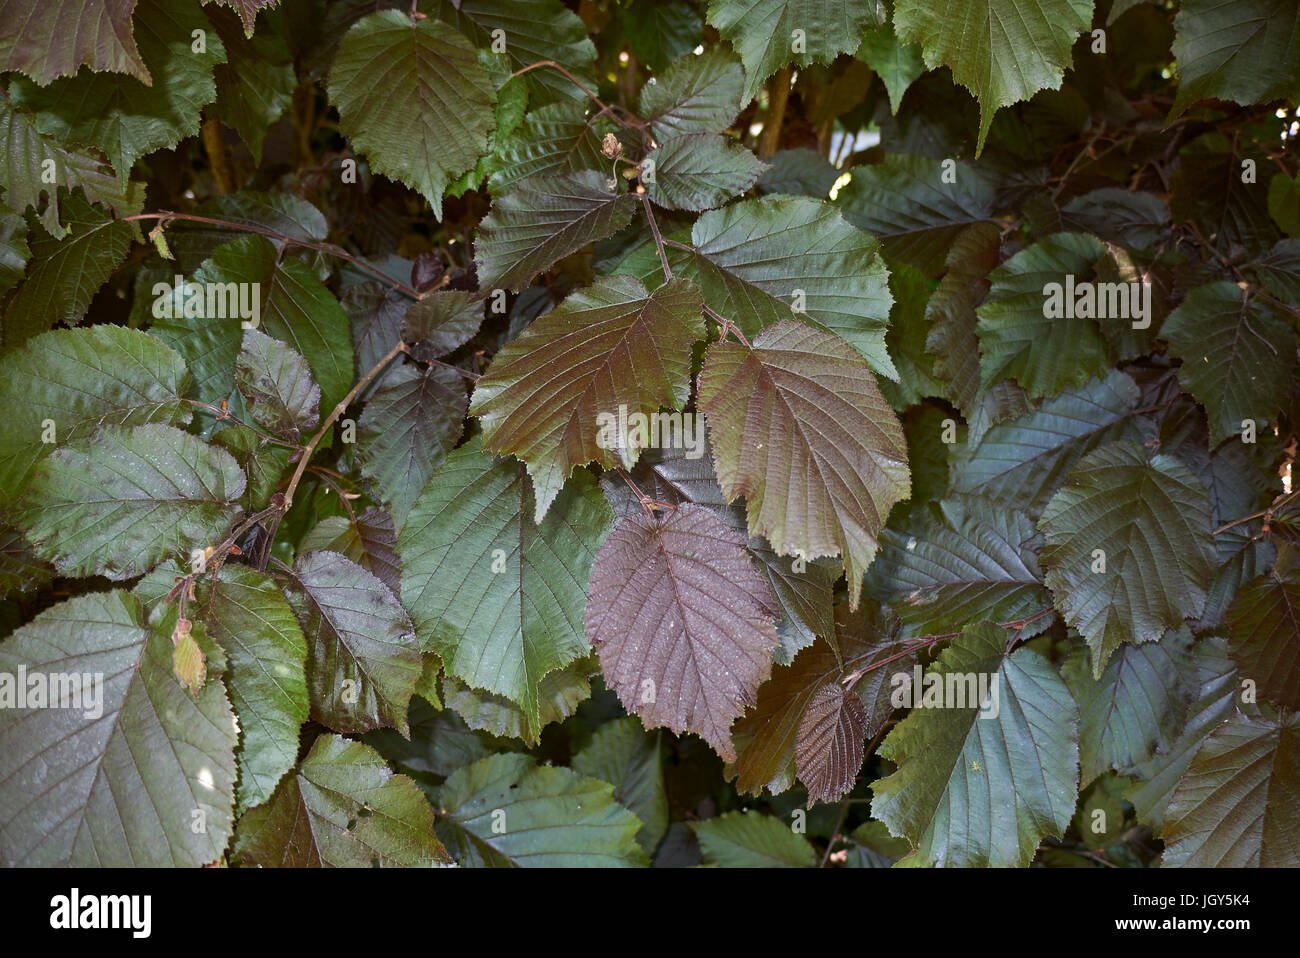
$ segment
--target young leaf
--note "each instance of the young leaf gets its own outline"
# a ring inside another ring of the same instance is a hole
[[[630,466],[649,437],[638,438],[636,430],[626,425],[638,416],[653,417],[663,405],[679,410],[689,398],[692,343],[703,335],[700,298],[692,284],[678,279],[650,293],[631,276],[615,275],[575,292],[498,352],[487,374],[476,383],[470,413],[482,420],[485,448],[494,453],[511,453],[526,461],[536,490],[536,522],[540,521],[575,467],[594,460],[603,467]]]
[[[1161,453],[1149,458],[1147,449],[1135,442],[1116,442],[1094,449],[1071,469],[1065,486],[1050,500],[1038,523],[1046,538],[1041,561],[1047,570],[1046,581],[1066,622],[1081,632],[1092,650],[1093,676],[1099,679],[1112,652],[1123,642],[1150,643],[1203,611],[1215,559],[1208,495],[1195,474],[1178,459]],[[1126,503],[1123,509],[1114,508],[1116,502]]]
[[[805,710],[796,735],[795,759],[797,776],[808,786],[809,808],[816,801],[831,802],[850,792],[863,762],[868,716],[859,697],[836,681],[820,685],[814,693]]]
[[[19,523],[41,557],[53,562],[61,574],[75,576],[99,574],[118,581],[143,574],[171,555],[187,561],[193,550],[217,544],[235,519],[235,504],[245,488],[245,477],[230,453],[209,445],[173,426],[155,423],[129,427],[115,426],[99,428],[90,439],[79,439],[61,446],[39,464],[24,500]]]
[[[407,706],[423,671],[418,645],[409,617],[391,590],[372,574],[338,553],[319,551],[300,554],[292,571],[285,574],[285,591],[308,640],[308,682],[312,719],[339,732],[362,732],[390,726],[408,735]]]
[[[479,65],[473,47],[463,36],[434,19],[413,19],[406,11],[382,10],[354,23],[341,43],[329,77],[329,99],[339,108],[341,128],[356,150],[367,155],[374,170],[408,185],[429,200],[436,218],[442,219],[442,197],[449,180],[472,168],[487,146],[487,136],[493,125],[492,107],[497,93],[486,71]]]
[[[492,459],[476,437],[450,454],[415,502],[397,540],[402,562],[402,595],[424,647],[439,652],[447,671],[471,686],[500,694],[522,706],[531,736],[539,734],[538,683],[548,673],[581,657],[587,650],[580,619],[585,590],[594,559],[612,517],[589,475],[578,473],[555,500],[544,522],[534,524],[533,495],[517,462]]]
[[[463,291],[452,290],[435,292],[409,306],[401,320],[400,333],[402,340],[410,346],[410,355],[422,362],[427,362],[454,351],[467,342],[477,333],[483,321],[483,303],[471,294]]]
[[[997,686],[996,709],[983,715],[980,702],[947,702],[945,708],[915,708],[882,742],[879,753],[898,767],[891,775],[873,783],[872,816],[884,822],[895,837],[906,837],[917,851],[905,861],[906,865],[972,867],[1027,866],[1045,835],[1063,835],[1074,813],[1078,786],[1078,714],[1068,690],[1049,663],[1028,647],[1006,654],[1006,631],[988,622],[969,626],[942,654],[930,671],[952,689],[951,675],[959,688],[973,688],[982,675]]]
[[[323,519],[304,535],[298,546],[300,552],[323,550],[339,553],[373,574],[396,594],[400,594],[400,559],[396,552],[396,534],[392,517],[382,509],[371,506],[355,516],[355,520],[344,516],[330,516]]]
[[[862,576],[875,553],[880,531],[893,505],[910,495],[910,476],[901,424],[882,396],[867,363],[842,339],[788,319],[760,332],[751,349],[723,340],[709,349],[698,383],[699,403],[709,423],[719,483],[729,502],[745,496],[750,535],[765,535],[777,553],[807,557],[843,554],[852,605],[856,608]]]
[[[438,833],[464,867],[635,867],[647,865],[645,855],[634,839],[641,825],[637,817],[614,799],[612,786],[564,768],[539,767],[529,755],[494,754],[454,773],[438,791],[438,805],[447,811],[438,824]]]
[[[185,690],[172,672],[172,643],[166,630],[151,627],[139,599],[129,593],[117,590],[80,595],[47,609],[0,644],[0,674],[66,676],[73,681],[67,707],[43,707],[30,697],[26,707],[0,707],[0,858],[10,865],[96,867],[195,867],[218,861],[231,834],[237,728],[220,676],[212,674],[195,697]]]
[[[426,867],[450,864],[452,860],[435,834],[433,812],[417,784],[406,776],[393,774],[380,754],[368,746],[330,733],[319,737],[293,775],[283,779],[270,802],[248,812],[240,821],[233,854],[239,863],[264,867]]]
[[[909,673],[917,658],[899,638],[899,620],[888,608],[869,601],[852,613],[844,602],[835,607],[836,627],[832,641],[820,641],[799,653],[789,667],[775,668],[771,679],[760,688],[756,708],[736,723],[734,734],[739,758],[727,771],[735,774],[737,790],[757,795],[766,787],[774,796],[793,786],[796,774],[812,790],[814,784],[826,783],[822,800],[833,801],[852,787],[861,760],[843,777],[829,774],[830,751],[811,748],[805,736],[802,762],[796,762],[800,731],[813,701],[823,687],[840,683],[859,670],[866,670],[852,687],[864,710],[862,739],[855,748],[860,751],[867,737],[877,733],[894,708],[890,700],[892,675]]]

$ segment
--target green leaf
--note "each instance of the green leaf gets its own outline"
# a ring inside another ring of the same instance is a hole
[[[840,53],[853,53],[866,28],[884,23],[886,15],[883,5],[876,0],[791,0],[710,0],[706,19],[738,53],[745,67],[746,81],[742,101],[747,102],[755,97],[764,81],[780,68],[792,63],[805,66],[815,63],[831,63]]]
[[[418,785],[405,775],[393,775],[381,755],[369,746],[330,733],[320,736],[293,775],[283,780],[270,802],[250,811],[240,821],[233,855],[238,863],[263,867],[424,867],[446,865],[452,861],[434,831],[434,814]]]
[[[0,401],[10,413],[0,419],[0,498],[11,503],[26,485],[33,467],[61,443],[88,438],[95,429],[109,425],[135,425],[156,422],[182,426],[191,420],[190,406],[180,398],[189,390],[190,377],[181,358],[165,345],[143,333],[109,324],[71,330],[54,330],[29,340],[24,348],[0,358]],[[52,422],[54,443],[42,440],[47,424]]]
[[[308,719],[309,705],[305,673],[306,642],[287,601],[269,577],[249,567],[228,562],[197,602],[209,637],[224,649],[228,663],[226,683],[241,733],[235,810],[239,813],[270,800],[278,782],[297,762],[300,726]]]
[[[1234,715],[1210,734],[1173,794],[1167,814],[1163,865],[1172,867],[1300,867],[1300,826],[1293,812],[1300,800],[1300,715],[1263,709],[1259,715]]]
[[[1276,569],[1251,581],[1241,588],[1228,611],[1227,621],[1231,643],[1231,654],[1238,666],[1241,676],[1254,682],[1262,698],[1276,705],[1294,709],[1300,706],[1300,665],[1296,662],[1300,652],[1300,571],[1293,567],[1282,573]]]
[[[589,777],[613,784],[615,799],[630,810],[644,823],[637,835],[637,841],[647,853],[653,853],[668,828],[669,808],[663,765],[663,750],[660,733],[647,733],[636,718],[624,717],[606,722],[596,729],[588,743],[572,757],[572,770]]]
[[[668,137],[658,148],[651,150],[643,161],[643,169],[652,164],[653,174],[643,176],[650,199],[666,209],[700,211],[720,206],[728,200],[749,191],[766,167],[747,149],[724,136],[712,134],[691,134]]]
[[[1187,655],[1189,643],[1181,633],[1167,633],[1161,641],[1137,645],[1124,645],[1109,660],[1100,679],[1094,679],[1087,661],[1087,651],[1079,646],[1064,665],[1063,675],[1078,705],[1080,716],[1079,745],[1083,787],[1108,770],[1126,773],[1169,748],[1180,734],[1194,693],[1184,678],[1182,660]]]
[[[893,25],[887,21],[865,33],[856,55],[861,60],[868,64],[882,80],[889,98],[892,114],[897,115],[904,94],[908,88],[926,69],[919,43],[900,43],[895,34]]]
[[[231,834],[237,728],[220,676],[211,676],[195,697],[182,687],[172,672],[172,643],[167,632],[150,626],[139,599],[121,590],[84,594],[48,608],[0,644],[0,673],[9,678],[25,668],[29,685],[36,674],[73,683],[67,707],[16,707],[16,700],[0,710],[0,856],[8,865],[95,867],[199,866],[218,861]]]
[[[216,27],[227,53],[227,62],[215,66],[216,101],[207,112],[235,130],[249,146],[255,162],[261,163],[263,143],[271,128],[291,108],[297,81],[287,38],[282,31],[266,31],[254,38],[252,34],[252,20],[258,0],[232,0],[244,6],[240,13],[245,18],[243,28],[230,16],[211,8],[207,12]]]
[[[945,258],[957,237],[974,224],[989,220],[993,211],[994,181],[970,164],[954,160],[950,171],[956,182],[948,182],[944,163],[934,158],[901,155],[887,155],[880,164],[852,168],[852,180],[840,190],[836,202],[847,221],[881,239],[887,255],[912,265],[931,278],[944,270]]]
[[[1148,457],[1148,450],[1136,442],[1116,442],[1095,449],[1072,466],[1065,485],[1051,498],[1038,523],[1047,540],[1041,558],[1047,572],[1046,581],[1065,620],[1085,637],[1092,652],[1093,675],[1099,679],[1112,652],[1124,642],[1139,644],[1159,640],[1166,630],[1179,628],[1185,619],[1201,615],[1215,561],[1209,501],[1204,485],[1182,461],[1163,453]]]
[[[228,221],[231,226],[181,220],[170,222],[167,226],[167,236],[180,273],[191,273],[202,265],[203,261],[213,257],[219,247],[235,239],[248,239],[246,227],[271,230],[294,239],[321,241],[329,234],[329,227],[323,214],[312,204],[294,194],[240,191],[230,194],[216,196],[198,206],[193,212],[206,218]]]
[[[571,294],[562,304],[537,320],[496,354],[489,372],[476,382],[469,413],[482,421],[485,448],[496,454],[512,454],[525,461],[536,492],[535,521],[540,522],[574,468],[594,460],[605,468],[630,467],[651,437],[636,429],[637,417],[654,417],[662,405],[680,410],[689,399],[692,346],[704,333],[699,294],[690,283],[677,279],[650,293],[633,277],[615,274]]]
[[[254,422],[276,435],[296,442],[318,425],[320,389],[312,379],[310,369],[302,356],[285,344],[253,329],[244,330],[242,347],[235,365],[235,383],[245,400],[246,407]]]
[[[392,515],[372,505],[354,516],[328,516],[311,528],[298,544],[298,551],[304,553],[311,551],[324,550],[341,554],[368,571],[390,588],[396,596],[400,591],[400,559],[396,552],[396,536]]]
[[[1054,491],[1063,483],[1066,473],[1085,454],[1108,442],[1141,438],[1131,417],[1140,400],[1140,391],[1132,379],[1122,372],[1110,371],[1104,380],[1094,379],[1080,388],[1069,388],[1032,410],[989,427],[976,447],[966,451],[953,470],[953,492],[984,497],[1001,506],[1013,506],[1035,517],[1040,514]]]
[[[472,686],[505,696],[523,707],[532,736],[540,732],[537,683],[548,673],[578,659],[588,651],[580,617],[585,604],[585,590],[594,558],[611,520],[611,512],[588,475],[579,472],[556,499],[542,524],[533,523],[533,495],[517,462],[489,457],[476,437],[450,454],[416,501],[398,538],[398,551],[402,558],[402,595],[424,647],[438,652],[448,672]]]
[[[454,351],[469,341],[478,331],[484,319],[482,300],[467,292],[451,290],[435,292],[417,301],[407,309],[401,323],[400,332],[402,339],[411,347],[410,354],[419,361],[426,362]]]
[[[851,602],[856,608],[863,574],[876,552],[880,531],[893,505],[911,494],[905,442],[898,419],[885,401],[866,362],[842,339],[787,319],[761,332],[750,349],[724,340],[709,348],[698,384],[698,401],[709,425],[719,483],[728,501],[745,496],[750,536],[766,536],[777,553],[806,559],[843,554]]]
[[[4,306],[3,349],[10,350],[59,323],[77,324],[83,318],[95,294],[127,257],[131,244],[132,231],[128,224],[114,220],[75,195],[64,193],[63,212],[68,231],[63,239],[57,240],[36,225],[30,244],[31,259],[25,278]]]
[[[697,838],[706,861],[728,868],[811,868],[817,866],[817,858],[812,845],[789,826],[772,816],[753,812],[733,812],[711,819],[689,823]]]
[[[744,71],[737,59],[724,48],[711,47],[699,55],[692,54],[678,58],[659,75],[648,80],[639,93],[639,115],[649,124],[652,135],[660,142],[680,135],[720,133],[732,124],[746,101],[742,96],[745,78]]]
[[[147,84],[151,77],[132,36],[132,13],[137,0],[76,0],[69,3],[51,4],[36,2],[6,11],[12,19],[0,40],[0,71],[23,71],[44,87],[58,77],[76,74],[83,64],[96,72],[107,71],[131,74]]]
[[[1077,36],[1091,26],[1094,0],[957,0],[941,6],[921,0],[896,0],[893,24],[901,40],[921,42],[926,66],[933,69],[943,64],[951,68],[954,80],[971,91],[979,101],[981,114],[976,155],[982,150],[997,109],[1031,98],[1042,89],[1059,89],[1065,69],[1072,65],[1072,46]]]
[[[1172,47],[1178,79],[1177,95],[1167,120],[1173,121],[1197,101],[1205,99],[1229,100],[1246,105],[1278,99],[1300,99],[1300,9],[1285,0],[1183,0],[1174,21],[1175,35]]]
[[[285,591],[308,641],[307,675],[312,719],[339,732],[363,732],[390,726],[408,735],[407,707],[423,669],[416,637],[409,617],[390,588],[360,565],[335,552],[316,551],[299,554],[293,570],[285,573]]]
[[[606,167],[608,162],[601,153],[602,136],[616,127],[606,119],[587,116],[586,103],[564,101],[545,105],[529,112],[518,129],[498,145],[498,156],[488,185],[494,196],[504,195],[519,182],[533,176],[556,175]]]
[[[532,177],[515,185],[513,190],[497,198],[490,213],[481,222],[474,252],[481,289],[503,287],[516,291],[523,289],[535,274],[592,242],[611,236],[629,223],[637,200],[632,194],[613,192],[600,172],[589,170],[576,173]]]
[[[409,509],[432,474],[460,439],[468,401],[463,378],[453,370],[431,365],[423,370],[413,364],[391,368],[367,401],[357,425],[357,455],[363,477],[367,479],[378,500],[388,506],[397,527],[403,526]]]
[[[997,265],[1001,242],[998,227],[991,223],[978,223],[962,230],[956,237],[947,255],[947,270],[927,304],[926,317],[931,326],[926,342],[927,350],[934,354],[934,374],[947,384],[947,396],[971,418],[980,391],[980,368],[977,307],[982,303],[989,289],[989,275]]]
[[[782,319],[810,321],[846,339],[881,375],[898,378],[884,343],[892,297],[888,288],[888,274],[876,240],[848,224],[831,205],[801,196],[744,201],[700,216],[692,230],[693,252],[672,251],[672,267],[697,283],[709,307],[732,322],[749,338]]]
[[[203,266],[201,280],[208,286],[231,283],[252,284],[261,304],[256,329],[289,345],[306,360],[321,391],[319,407],[330,411],[350,390],[353,382],[353,360],[348,316],[310,267],[299,260],[281,257],[272,243],[262,236],[245,236],[219,246]],[[222,336],[239,339],[241,323],[231,319],[214,323],[209,318],[203,323],[207,327],[220,326]]]
[[[1006,631],[988,622],[969,626],[942,654],[929,671],[951,687],[949,676],[959,677],[958,688],[968,688],[983,675],[998,688],[995,714],[982,715],[979,703],[949,701],[944,708],[915,708],[882,742],[879,753],[898,767],[891,775],[873,783],[872,816],[884,822],[895,837],[906,837],[917,851],[903,862],[914,866],[993,867],[1026,867],[1045,835],[1063,836],[1074,813],[1078,786],[1078,714],[1068,690],[1048,661],[1027,647],[1006,653]]]
[[[4,202],[20,214],[29,207],[40,213],[40,223],[54,239],[62,239],[68,234],[61,220],[59,188],[64,188],[70,194],[79,187],[88,200],[123,215],[141,213],[144,198],[140,182],[134,181],[122,184],[107,163],[97,155],[68,147],[58,140],[38,132],[36,115],[11,109],[8,102],[0,100],[0,141],[6,145],[0,152],[0,188],[4,189]],[[52,182],[47,178],[51,172],[54,178]],[[42,195],[46,199],[42,211]]]
[[[977,309],[982,387],[987,388],[1006,378],[1015,378],[1031,397],[1053,396],[1068,386],[1082,386],[1091,376],[1105,376],[1110,366],[1106,342],[1095,318],[1075,314],[1066,277],[1088,275],[1094,262],[1106,251],[1100,240],[1081,234],[1059,234],[1048,237],[1012,257],[988,276],[992,286],[983,305]],[[1048,284],[1056,284],[1058,297],[1049,296]],[[1061,308],[1058,315],[1050,315],[1053,302]],[[1128,322],[1112,318],[1107,323]]]
[[[644,64],[657,73],[669,67],[672,60],[685,55],[703,43],[704,11],[698,8],[689,0],[659,0],[650,4],[634,4],[616,9],[627,41],[633,52]]]
[[[245,489],[245,477],[232,456],[171,425],[156,423],[145,425],[100,427],[91,438],[67,442],[39,463],[24,500],[19,522],[40,556],[53,562],[63,576],[99,574],[118,581],[144,574],[168,556],[187,563],[193,550],[216,544],[234,520],[237,500]]]
[[[665,726],[678,733],[690,731],[702,736],[725,761],[736,760],[729,727],[755,700],[757,689],[770,675],[772,654],[778,643],[774,622],[775,604],[767,584],[751,563],[742,537],[721,522],[711,510],[687,502],[665,515],[632,514],[621,521],[602,546],[592,572],[585,617],[586,635],[599,654],[606,686],[617,693],[625,708],[639,716],[647,728]]]
[[[227,58],[220,39],[195,0],[139,0],[132,24],[144,63],[153,82],[148,85],[137,77],[80,72],[74,77],[56,80],[43,90],[22,77],[14,82],[9,94],[17,106],[36,111],[39,130],[64,142],[77,142],[103,149],[124,188],[136,160],[156,150],[173,148],[184,138],[199,133],[201,110],[217,97],[212,69]],[[203,30],[204,50],[196,51],[193,30]]]
[[[755,188],[760,195],[779,194],[805,196],[820,200],[827,199],[830,191],[840,176],[839,170],[815,150],[804,148],[779,150],[768,158],[769,167],[760,177]]]
[[[1170,798],[1207,736],[1233,714],[1237,687],[1236,668],[1226,652],[1226,643],[1219,639],[1211,637],[1197,643],[1189,662],[1184,662],[1185,680],[1196,690],[1197,698],[1189,708],[1184,728],[1178,738],[1150,760],[1137,766],[1134,771],[1140,780],[1127,790],[1125,798],[1133,804],[1138,822],[1150,825],[1156,835],[1160,835]]]
[[[967,623],[985,621],[1000,622],[1025,620],[1051,608],[1051,596],[1045,587],[1033,543],[1035,532],[1033,521],[1018,511],[989,507],[985,501],[947,499],[923,512],[901,532],[887,530],[882,537],[882,550],[871,575],[902,620],[908,635],[942,634],[961,630]],[[1049,626],[1050,620],[1041,618],[1026,627],[1022,635],[1029,638]]]
[[[53,567],[38,558],[30,544],[18,530],[6,524],[0,524],[0,599],[16,593],[31,592],[43,589],[49,585],[54,575]]]
[[[1207,407],[1212,444],[1242,432],[1244,419],[1274,420],[1296,364],[1296,334],[1274,307],[1258,298],[1252,298],[1230,281],[1220,281],[1193,289],[1164,322],[1160,335],[1169,342],[1173,354],[1184,360],[1178,372],[1180,385]]]
[[[903,410],[928,396],[943,397],[946,385],[934,375],[934,358],[927,349],[928,324],[925,311],[930,298],[929,284],[921,273],[903,264],[895,264],[888,281],[894,305],[891,311],[890,327],[886,334],[886,347],[895,364],[898,374],[898,382],[886,380],[880,383],[883,393],[895,409]]]
[[[1278,173],[1271,178],[1268,195],[1268,205],[1270,214],[1280,227],[1291,237],[1300,237],[1300,177],[1289,177],[1282,173]]]
[[[500,54],[508,63],[511,72],[545,61],[557,61],[592,91],[598,83],[592,66],[597,54],[585,23],[560,0],[440,0],[438,18],[468,36],[479,48],[489,48],[503,38],[506,52]],[[562,73],[551,68],[538,68],[525,74],[530,102],[539,106],[559,100],[586,100],[587,95]]]
[[[495,86],[479,62],[469,41],[433,18],[413,20],[406,11],[384,9],[353,24],[340,46],[328,79],[329,98],[339,108],[341,129],[356,150],[367,155],[373,170],[410,186],[430,202],[435,218],[442,219],[442,195],[450,180],[473,167],[487,147],[487,135],[494,125]]]
[[[438,833],[464,867],[639,867],[648,863],[634,837],[642,825],[637,817],[614,799],[612,786],[565,768],[538,767],[532,757],[518,754],[494,754],[454,773],[438,791],[438,804],[445,812],[438,824]]]
[[[452,676],[442,676],[442,697],[447,707],[461,716],[470,728],[482,730],[494,736],[519,738],[532,747],[538,745],[538,736],[530,730],[529,722],[521,708],[503,696],[471,688]],[[573,715],[581,703],[591,698],[590,677],[599,671],[592,657],[587,655],[563,668],[550,671],[539,681],[537,693],[541,728]]]

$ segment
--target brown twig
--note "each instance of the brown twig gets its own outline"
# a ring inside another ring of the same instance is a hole
[[[363,375],[344,398],[338,403],[313,436],[304,449],[294,473],[285,491],[282,512],[287,513],[292,506],[293,496],[311,457],[323,437],[365,386],[399,354],[407,350],[406,344],[399,341],[369,370]]]
[[[121,218],[120,222],[128,222],[148,220],[159,220],[165,223],[173,220],[202,223],[262,235],[284,243],[314,250],[346,261],[380,278],[392,288],[399,290],[414,299],[422,298],[418,291],[394,279],[376,267],[332,244],[293,237],[261,226],[165,210],[157,212],[138,214]]]

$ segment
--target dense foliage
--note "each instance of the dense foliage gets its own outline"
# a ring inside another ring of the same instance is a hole
[[[16,0],[0,26],[0,776],[0,860],[7,864],[228,865],[1300,865],[1300,503],[1289,490],[1300,406],[1297,330],[1300,326],[1300,7],[1292,0],[364,0]]]

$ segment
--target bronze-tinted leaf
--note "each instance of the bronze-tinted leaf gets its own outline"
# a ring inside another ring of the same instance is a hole
[[[805,711],[797,732],[795,753],[797,774],[808,787],[810,808],[816,801],[832,802],[851,790],[864,758],[867,717],[866,711],[857,695],[838,682],[832,681],[817,687]]]
[[[771,654],[779,642],[774,623],[775,601],[765,580],[751,562],[743,539],[705,507],[685,503],[664,516],[634,515],[623,520],[606,541],[595,561],[585,617],[586,634],[598,651],[605,680],[631,712],[638,714],[647,727],[666,726],[678,733],[689,730],[700,734],[729,762],[736,758],[729,727],[747,706],[755,705],[757,688],[771,673]]]

